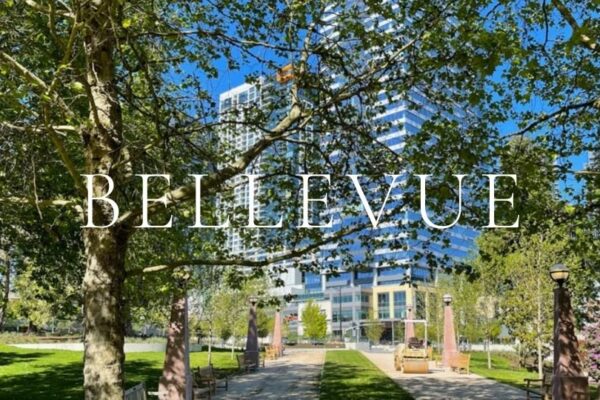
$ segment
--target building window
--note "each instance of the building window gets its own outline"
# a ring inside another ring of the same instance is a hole
[[[378,296],[378,318],[381,319],[387,319],[390,317],[389,312],[389,293],[379,293]]]
[[[311,272],[307,272],[303,273],[303,278],[302,280],[305,285],[306,289],[320,289],[321,287],[321,278],[320,274],[310,273]]]
[[[404,274],[406,268],[402,267],[388,267],[386,268],[380,268],[376,271],[378,272],[378,276],[392,276]]]
[[[341,302],[344,303],[351,303],[353,298],[352,295],[342,295],[341,298]],[[339,304],[340,302],[340,297],[336,295],[337,296],[331,296],[331,300],[333,304]]]
[[[372,283],[373,279],[373,272],[372,270],[370,271],[356,271],[354,274],[355,283],[358,284]]]
[[[432,270],[428,268],[420,267],[412,267],[411,272],[411,277],[413,280],[420,281],[432,281]]]
[[[342,310],[342,322],[352,321],[352,310]],[[333,311],[332,314],[332,322],[339,322],[338,315],[339,315],[339,311]]]
[[[337,274],[337,276],[331,275],[327,275],[327,282],[330,283],[343,283],[350,284],[351,274],[350,272],[342,272]]]
[[[394,318],[403,319],[405,318],[406,314],[406,292],[404,291],[398,291],[394,292]]]
[[[356,294],[355,297],[355,301],[358,302],[365,303],[369,303],[369,295],[365,293],[361,293],[363,294]]]

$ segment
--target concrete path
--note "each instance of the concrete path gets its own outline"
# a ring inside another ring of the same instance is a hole
[[[319,378],[325,357],[325,350],[286,350],[286,355],[278,360],[271,361],[267,360],[265,368],[261,368],[256,372],[235,376],[229,381],[229,390],[219,389],[213,399],[219,400],[250,399],[273,400],[277,399],[296,400],[310,400],[319,398]]]
[[[381,353],[361,352],[371,361],[404,389],[411,393],[416,400],[463,400],[470,399],[503,400],[521,400],[526,398],[525,392],[517,388],[482,377],[472,373],[468,375],[445,371],[440,368],[432,368],[430,374],[404,374],[395,370],[393,360],[393,353]]]

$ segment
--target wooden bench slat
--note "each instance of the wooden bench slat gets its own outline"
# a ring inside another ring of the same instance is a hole
[[[194,386],[197,386],[198,383],[206,385],[209,391],[210,392],[215,393],[217,388],[225,388],[225,390],[228,390],[228,379],[226,375],[223,379],[218,379],[215,373],[213,366],[210,364],[205,367],[198,367],[195,372],[194,377]],[[221,383],[221,385],[218,384]]]
[[[143,382],[142,382],[126,390],[125,391],[124,396],[124,400],[147,400],[145,383]]]

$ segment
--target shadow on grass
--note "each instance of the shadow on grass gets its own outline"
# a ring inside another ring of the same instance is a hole
[[[146,382],[146,387],[148,391],[157,391],[160,378],[162,374],[162,361],[160,364],[139,360],[127,360],[125,367],[125,388],[131,387],[142,381]],[[215,367],[214,371],[217,378],[222,378],[226,376],[231,376],[241,373],[237,367],[224,368],[222,367]],[[192,369],[205,366],[205,363],[192,363]]]
[[[48,366],[46,370],[27,373],[25,368],[22,373],[14,375],[7,375],[0,377],[0,400],[13,400],[17,399],[36,400],[58,399],[63,400],[79,399],[83,398],[83,362],[74,362],[65,364]],[[127,361],[125,368],[125,388],[133,386],[141,381],[145,381],[149,390],[156,390],[158,386],[158,380],[162,371],[161,367],[149,361],[135,361]],[[22,359],[22,356],[32,356],[36,353],[22,354],[16,353],[17,359]],[[1,354],[6,357],[6,352]],[[9,353],[9,358],[13,357]]]
[[[53,366],[44,371],[5,376],[1,377],[0,392],[0,399],[4,400],[23,399],[33,400],[52,399],[81,399],[83,395],[82,363],[71,363],[67,364]]]
[[[46,354],[37,352],[22,353],[12,352],[0,352],[0,366],[10,365],[10,364],[22,362],[28,362],[46,356]]]
[[[11,351],[7,346],[0,346],[0,400],[12,400],[81,399],[83,395],[83,354],[78,352],[60,351],[51,352],[33,351]],[[161,374],[165,355],[161,352],[151,353],[134,353],[126,355],[125,368],[125,388],[131,387],[142,381],[146,382],[149,391],[156,391]],[[237,362],[221,352],[215,352],[214,362],[217,376],[221,377],[238,373]],[[197,367],[207,365],[206,354],[197,355],[193,352],[192,367]]]

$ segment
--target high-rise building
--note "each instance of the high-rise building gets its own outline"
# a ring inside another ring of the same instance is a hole
[[[477,233],[473,229],[457,226],[450,230],[450,245],[446,246],[430,241],[426,231],[420,232],[416,239],[404,238],[405,247],[399,248],[389,244],[391,239],[406,234],[394,224],[382,225],[375,233],[383,240],[368,263],[364,263],[366,249],[362,249],[357,241],[344,246],[355,246],[350,250],[358,268],[344,270],[328,255],[340,245],[334,243],[322,247],[318,255],[307,258],[306,263],[316,262],[321,265],[321,272],[303,272],[293,266],[291,262],[286,265],[287,270],[281,277],[286,285],[272,290],[273,294],[282,296],[292,293],[295,297],[284,312],[290,324],[290,329],[302,335],[301,312],[306,302],[311,299],[317,302],[328,317],[328,330],[333,335],[346,335],[356,332],[353,328],[369,317],[388,322],[390,328],[383,335],[391,339],[391,321],[406,318],[408,307],[413,307],[417,316],[425,318],[428,297],[438,272],[428,266],[426,260],[417,256],[421,253],[430,252],[440,257],[447,256],[451,259],[461,260],[468,256]],[[434,111],[423,94],[416,90],[412,90],[403,98],[389,104],[385,99],[386,111],[375,118],[386,118],[393,123],[391,129],[380,137],[380,141],[395,151],[400,151],[404,136],[418,133],[423,123]],[[239,110],[245,107],[262,107],[267,105],[263,91],[272,89],[272,84],[281,85],[281,90],[286,90],[286,84],[260,79],[260,84],[244,84],[220,94],[220,108],[223,116],[233,109]],[[241,123],[223,135],[225,142],[230,144],[232,151],[244,151],[256,142],[261,135]],[[250,258],[266,255],[259,249],[244,247],[243,241],[234,231],[228,235],[227,247],[234,253]],[[248,206],[248,185],[241,184],[236,187],[234,195],[236,205],[243,207]],[[249,167],[247,173],[260,174],[260,159]],[[407,211],[404,216],[405,221],[419,216],[414,212]],[[409,107],[410,102],[420,103],[424,106],[417,111]],[[334,230],[339,229],[340,219],[334,222]],[[337,274],[327,273],[333,268],[339,269]],[[407,281],[420,283],[417,289]],[[243,113],[237,112],[237,118],[243,118]],[[256,204],[258,216],[261,204]],[[290,154],[294,154],[294,149],[289,149]]]
[[[222,120],[243,122],[248,112],[259,110],[267,110],[267,126],[270,120],[275,125],[287,111],[291,103],[291,94],[290,87],[293,76],[290,66],[285,66],[274,76],[261,76],[254,84],[246,83],[219,94],[219,112]],[[251,125],[243,124],[228,123],[223,125],[223,130],[220,136],[226,152],[239,153],[246,151],[259,140],[263,133]],[[246,246],[245,241],[240,235],[239,230],[231,229],[227,234],[227,248],[232,254],[242,256],[248,259],[256,259],[267,256],[274,256],[277,254],[267,254],[262,249]],[[245,173],[259,175],[264,172],[261,166],[270,153],[275,151],[292,161],[298,159],[300,151],[298,145],[288,142],[276,144],[275,148],[268,151],[260,157],[246,169]],[[303,289],[301,272],[289,262],[284,262],[280,264],[288,271],[279,275],[284,282],[284,286],[274,290],[274,295],[282,296],[289,294],[291,290],[299,290]],[[237,176],[234,180],[233,206],[243,209],[247,209],[249,204],[249,186],[243,181],[247,178]],[[269,207],[256,200],[254,213],[260,218],[264,217],[269,218]],[[264,189],[265,185],[259,182],[255,186],[255,198],[258,198],[259,191]],[[300,140],[300,135],[307,135],[306,131],[293,137]],[[261,230],[256,230],[255,235],[261,234]]]
[[[294,299],[284,311],[292,332],[304,333],[301,318],[302,310],[308,300],[313,300],[320,306],[328,319],[328,332],[334,336],[356,335],[361,329],[356,329],[367,319],[373,318],[384,322],[387,327],[382,339],[392,339],[394,321],[406,319],[408,307],[412,307],[415,318],[426,319],[428,315],[428,305],[435,294],[434,288],[439,270],[429,266],[425,253],[458,261],[465,259],[473,248],[477,232],[466,227],[456,226],[448,231],[449,245],[443,245],[432,240],[426,230],[420,231],[415,239],[406,236],[406,230],[391,223],[382,225],[370,233],[380,239],[376,249],[364,249],[358,240],[351,240],[343,245],[334,243],[323,246],[318,253],[305,261],[320,265],[320,272],[304,272],[288,264],[288,272],[281,274],[286,286],[274,289],[273,294],[278,295],[294,294]],[[380,96],[380,104],[386,108],[373,118],[390,124],[388,129],[376,138],[394,152],[401,152],[406,136],[418,134],[423,124],[437,112],[421,90],[414,88],[389,100],[385,95]],[[221,111],[238,106],[251,98],[261,98],[259,92],[273,84],[279,84],[281,90],[285,91],[289,80],[294,78],[288,69],[284,79],[261,79],[261,90],[257,85],[245,84],[224,93],[220,96]],[[239,151],[252,144],[257,137],[255,132],[246,132],[242,129],[226,140],[236,144]],[[330,23],[320,31],[322,38],[333,38],[336,34],[335,13],[331,12],[322,19]],[[334,256],[342,246],[351,254],[353,266],[349,268]],[[257,250],[241,249],[237,238],[231,236],[229,246],[237,251],[245,251],[252,255],[258,254]],[[341,229],[343,224],[358,223],[358,219],[344,220],[334,219],[333,231]],[[445,115],[449,119],[460,121],[465,112],[458,108],[453,113]],[[403,216],[405,223],[420,217],[414,211],[406,210]],[[378,29],[394,29],[389,22],[379,21]],[[265,106],[265,102],[255,101],[257,107]],[[240,202],[246,195],[240,187]],[[403,246],[394,245],[398,239],[402,240]],[[378,17],[372,17],[370,24]]]

